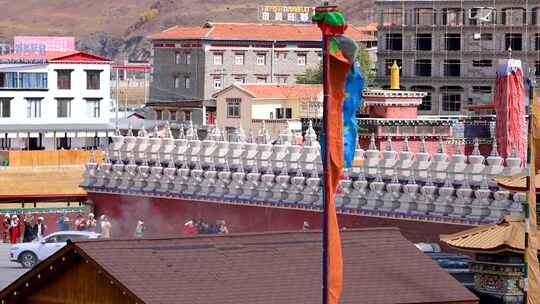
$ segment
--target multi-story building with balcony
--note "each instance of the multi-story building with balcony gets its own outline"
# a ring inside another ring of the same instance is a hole
[[[42,149],[95,148],[108,144],[108,131],[112,131],[109,122],[110,94],[110,59],[76,51],[48,52],[43,54],[23,53],[14,53],[0,57],[0,149],[20,149],[37,150]]]
[[[497,60],[510,57],[522,60],[525,73],[531,77],[540,78],[540,0],[434,0],[430,1],[414,0],[375,0],[378,22],[378,49],[377,78],[380,83],[388,83],[390,65],[396,61],[401,68],[401,84],[406,90],[429,92],[419,109],[421,114],[436,115],[446,115],[465,114],[468,106],[493,102]]]
[[[212,95],[234,83],[295,83],[297,76],[303,74],[307,68],[319,66],[321,51],[321,32],[315,25],[254,23],[208,23],[198,27],[174,27],[148,37],[153,45],[152,64],[153,68],[148,105],[155,108],[157,120],[184,121],[192,120],[196,125],[214,124],[216,105]],[[372,47],[376,39],[368,32],[359,27],[350,26],[346,34],[368,47]]]

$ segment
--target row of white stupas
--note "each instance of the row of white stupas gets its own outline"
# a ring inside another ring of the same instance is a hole
[[[214,127],[205,140],[199,140],[196,132],[191,125],[185,133],[181,130],[176,140],[167,125],[163,137],[151,137],[143,128],[136,137],[129,129],[127,136],[116,135],[103,162],[99,165],[94,161],[86,165],[85,178],[81,186],[90,191],[155,196],[191,198],[227,203],[267,205],[319,209],[322,202],[320,146],[315,132],[311,125],[305,133],[303,145],[293,144],[292,132],[284,130],[276,144],[272,144],[264,125],[255,140],[248,140],[241,129],[235,142],[224,141],[220,130]],[[492,177],[499,175],[512,175],[522,172],[521,160],[514,155],[505,159],[497,155],[495,145],[491,155],[486,158],[479,153],[477,140],[472,155],[465,156],[458,146],[454,155],[446,155],[441,141],[437,153],[431,155],[426,152],[425,144],[419,153],[410,152],[406,143],[402,151],[393,151],[391,141],[387,142],[385,151],[377,150],[373,136],[368,150],[357,148],[355,156],[364,160],[363,167],[354,167],[346,172],[340,184],[341,189],[336,202],[341,212],[379,215],[391,217],[409,217],[427,220],[474,223],[499,220],[506,215],[520,213],[525,197],[524,193],[512,193],[498,188]]]

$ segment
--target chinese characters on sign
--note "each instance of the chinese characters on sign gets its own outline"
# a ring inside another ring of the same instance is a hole
[[[300,6],[283,6],[277,5],[273,6],[265,5],[259,7],[259,19],[263,21],[268,21],[272,22],[277,21],[284,21],[298,23],[310,23],[312,17],[315,11],[314,7]]]
[[[30,45],[35,44],[44,45],[46,51],[53,51],[60,52],[71,51],[75,50],[75,37],[58,37],[36,36],[14,36],[14,46],[21,45]]]
[[[0,56],[3,56],[0,59],[0,63],[5,64],[13,64],[17,63],[24,64],[41,64],[45,62],[46,56],[46,45],[37,43],[33,43],[31,44],[17,44],[13,46],[8,44],[4,44],[0,45]]]

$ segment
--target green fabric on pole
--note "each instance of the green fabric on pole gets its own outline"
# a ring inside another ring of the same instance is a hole
[[[335,37],[331,37],[330,40],[330,45],[329,50],[330,54],[334,55],[337,52],[341,50],[339,45]]]
[[[317,22],[321,22],[329,25],[338,26],[342,26],[346,24],[346,21],[344,15],[340,12],[323,12],[321,13],[317,13],[313,16],[313,20]]]

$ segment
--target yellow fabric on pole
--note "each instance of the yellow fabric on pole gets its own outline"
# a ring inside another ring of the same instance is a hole
[[[534,141],[540,136],[540,107],[535,100],[531,100],[532,107],[531,116],[530,118],[532,121],[529,139],[531,142],[530,147],[531,159],[529,176],[530,180],[528,192],[529,216],[528,230],[529,234],[529,243],[525,255],[528,265],[528,280],[527,303],[530,304],[540,304],[540,270],[538,258],[538,235],[536,209],[536,188],[534,184],[536,173],[536,156],[537,146]]]

